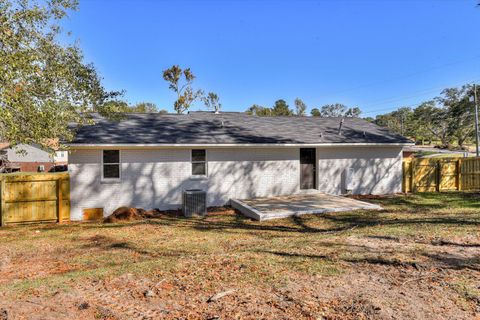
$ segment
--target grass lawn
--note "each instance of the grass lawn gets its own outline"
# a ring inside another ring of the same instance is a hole
[[[64,318],[101,319],[180,319],[400,319],[473,319],[480,317],[480,194],[466,193],[425,194],[365,199],[383,206],[383,211],[360,211],[306,216],[263,222],[251,221],[229,210],[220,211],[203,218],[186,219],[164,215],[159,218],[118,224],[76,223],[61,225],[35,225],[8,227],[0,230],[0,320],[3,313],[13,318],[60,319]],[[207,302],[213,295],[224,292],[229,293],[217,300]]]

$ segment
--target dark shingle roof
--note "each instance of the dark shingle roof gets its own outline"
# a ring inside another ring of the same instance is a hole
[[[127,114],[125,118],[118,122],[95,116],[96,124],[79,128],[72,144],[220,144],[298,144],[363,143],[410,143],[411,141],[386,129],[358,118],[345,118],[340,135],[339,128],[341,118],[297,117],[259,117],[237,112],[223,112],[216,114],[209,112],[192,112],[188,114],[173,114],[135,113]]]

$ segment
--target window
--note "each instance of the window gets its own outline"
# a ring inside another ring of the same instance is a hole
[[[192,168],[192,175],[195,176],[206,176],[207,174],[206,150],[202,149],[193,149],[192,152],[191,156]]]
[[[120,179],[120,151],[118,150],[103,150],[103,179]]]

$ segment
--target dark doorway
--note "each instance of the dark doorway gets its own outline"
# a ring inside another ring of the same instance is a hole
[[[316,189],[316,148],[300,148],[300,189]]]

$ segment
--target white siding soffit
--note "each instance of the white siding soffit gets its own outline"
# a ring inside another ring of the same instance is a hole
[[[283,143],[279,144],[77,144],[74,143],[66,145],[73,149],[92,149],[115,148],[126,148],[130,149],[155,148],[236,148],[234,147],[243,148],[247,147],[250,148],[278,148],[309,147],[381,147],[404,146],[411,146],[415,143],[330,143],[308,144]]]

